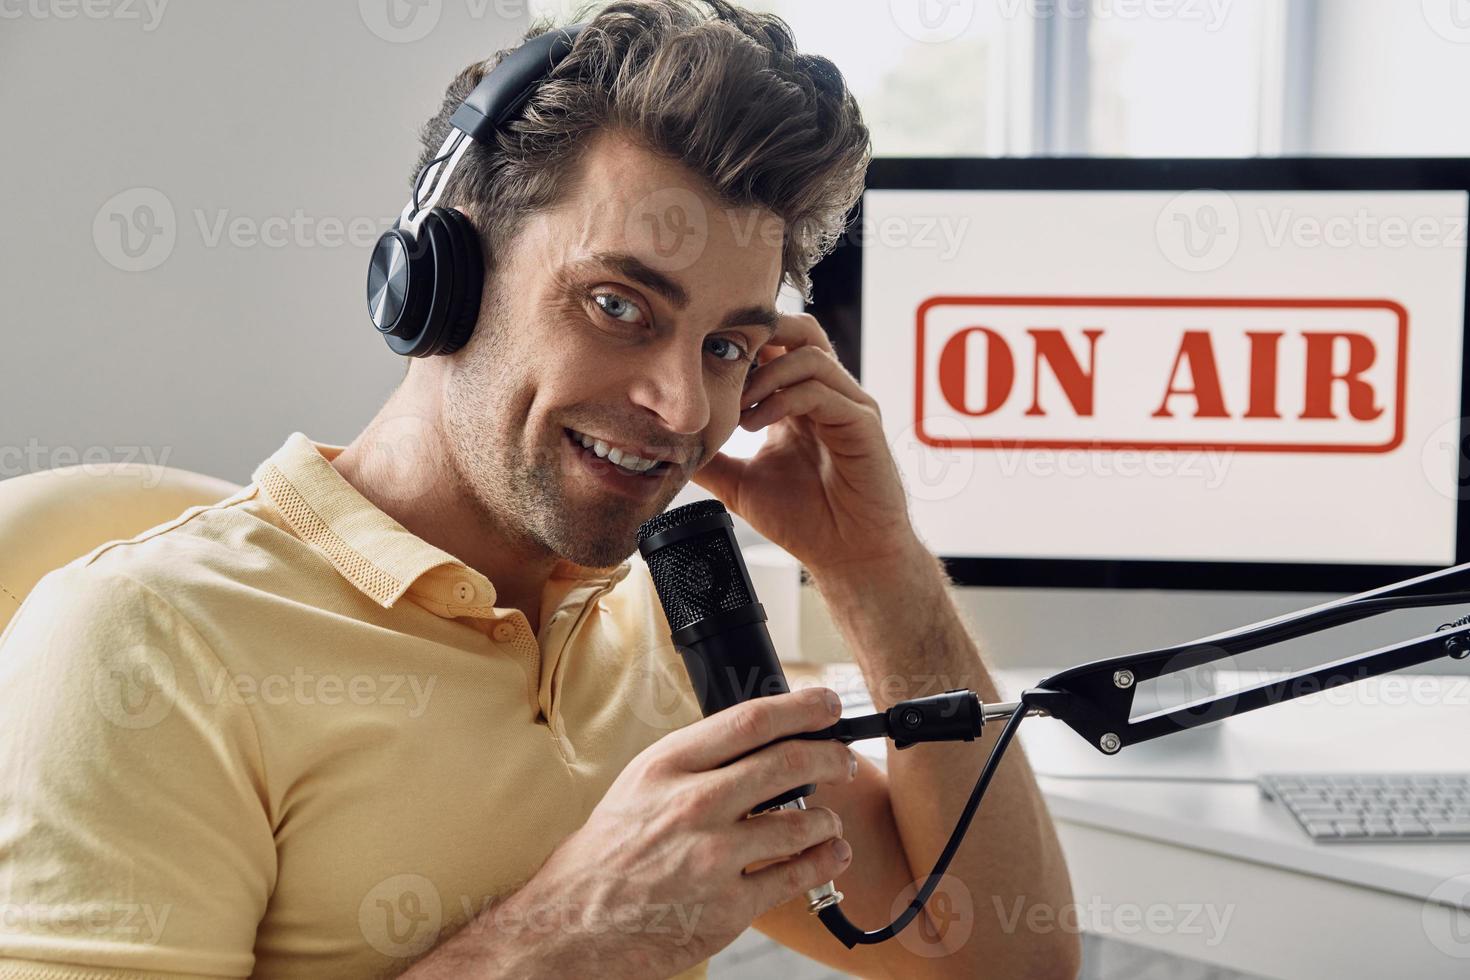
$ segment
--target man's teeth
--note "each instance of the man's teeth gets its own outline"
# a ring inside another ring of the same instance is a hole
[[[599,457],[608,459],[614,464],[634,472],[644,472],[661,462],[658,460],[648,460],[626,451],[610,446],[604,441],[595,439],[575,430],[570,430],[583,447],[590,449]]]

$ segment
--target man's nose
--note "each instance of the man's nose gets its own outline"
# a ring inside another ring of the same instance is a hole
[[[710,415],[702,348],[691,352],[682,345],[667,344],[656,351],[646,351],[631,392],[633,402],[653,412],[670,432],[686,435],[700,432],[709,424]]]

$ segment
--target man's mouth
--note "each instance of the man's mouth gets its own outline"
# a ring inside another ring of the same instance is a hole
[[[625,448],[571,428],[564,428],[564,435],[578,448],[588,455],[607,464],[614,470],[628,476],[656,478],[663,476],[672,467],[673,462],[666,458],[652,458],[638,454],[631,449]]]

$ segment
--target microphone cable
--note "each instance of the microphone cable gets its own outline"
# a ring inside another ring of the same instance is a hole
[[[887,926],[869,931],[860,929],[847,919],[839,904],[834,904],[820,910],[817,914],[824,926],[848,949],[860,944],[877,944],[892,938],[905,928],[922,909],[944,875],[965,836],[998,765],[1029,707],[1027,696],[1023,692],[1016,710],[1006,722],[994,744],[953,832],[926,880],[904,911]]]

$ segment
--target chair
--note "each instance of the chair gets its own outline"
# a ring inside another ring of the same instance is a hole
[[[241,489],[228,481],[184,470],[152,465],[111,463],[77,465],[40,471],[0,481],[0,632],[4,628],[36,583],[43,575],[111,540],[126,539],[176,517],[191,506],[218,502]]]

